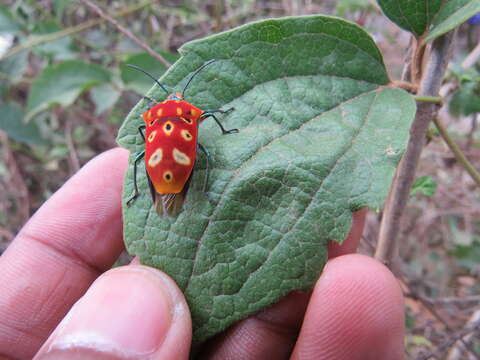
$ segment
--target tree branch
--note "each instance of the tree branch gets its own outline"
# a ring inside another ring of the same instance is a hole
[[[47,34],[45,35],[37,36],[31,40],[19,45],[14,47],[0,58],[2,60],[8,57],[37,45],[44,43],[53,41],[61,38],[66,36],[81,32],[87,29],[99,25],[106,20],[100,18],[88,21],[84,23],[74,26],[52,33]],[[113,18],[125,16],[129,14],[137,11],[147,6],[152,4],[155,0],[149,0],[134,6],[118,12],[112,15]]]
[[[89,0],[81,0],[83,3],[97,13],[100,17],[104,19],[115,27],[126,36],[136,43],[146,51],[153,57],[161,63],[167,67],[170,67],[171,65],[165,58],[155,51],[149,46],[144,42],[120,24],[117,21],[107,14],[99,7],[93,2]]]
[[[398,251],[396,239],[400,229],[400,221],[408,200],[421,152],[425,144],[426,134],[429,125],[438,110],[438,104],[425,102],[419,102],[417,106],[417,111],[415,119],[410,130],[410,137],[407,149],[399,165],[388,197],[385,204],[382,221],[380,226],[378,243],[374,258],[390,266]],[[420,83],[419,96],[437,97],[450,57],[453,32],[449,32],[433,41],[428,63]]]

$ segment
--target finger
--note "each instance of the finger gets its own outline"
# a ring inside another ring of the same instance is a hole
[[[200,357],[201,358],[213,360],[230,359],[254,360],[259,359],[281,359],[286,357],[291,352],[298,334],[308,302],[309,294],[305,292],[292,292],[277,303],[258,313],[234,325],[222,334],[213,339],[205,346]]]
[[[383,265],[371,258],[361,255],[354,254],[339,257],[329,261],[322,275],[314,288],[307,310],[300,334],[291,359],[348,359],[353,360],[384,359],[395,360],[403,358],[403,340],[404,326],[402,293],[399,286],[391,272]]]
[[[90,161],[44,204],[24,227],[8,249],[0,259],[0,281],[2,288],[0,295],[0,355],[13,358],[31,358],[71,306],[86,290],[97,276],[111,266],[123,248],[121,216],[121,191],[124,173],[127,165],[127,151],[116,149],[107,152]]]
[[[220,335],[210,341],[203,351],[202,357],[212,359],[243,359],[284,358],[291,353],[301,326],[310,295],[309,292],[295,292],[290,294],[278,303],[236,324]],[[338,246],[333,249],[335,256],[348,251],[354,251],[359,242],[363,227],[366,210],[362,210],[353,214],[352,227],[345,241],[346,245]]]
[[[338,256],[356,252],[359,243],[362,235],[366,216],[368,209],[364,208],[354,213],[352,219],[352,225],[349,233],[345,241],[340,244],[333,241],[328,244],[328,252],[329,258],[333,258]]]
[[[191,337],[191,325],[190,314],[183,294],[172,279],[160,271],[141,265],[129,265],[108,271],[96,280],[88,291],[73,307],[38,353],[34,360],[57,359],[131,359],[188,359]]]

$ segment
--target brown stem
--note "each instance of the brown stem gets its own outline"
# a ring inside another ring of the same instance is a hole
[[[416,93],[418,89],[418,87],[414,84],[410,82],[406,81],[398,80],[394,80],[390,83],[395,87],[400,88],[405,90],[409,92]]]
[[[415,37],[411,34],[409,43],[405,57],[405,63],[402,71],[401,80],[407,82],[411,82],[412,80],[412,73],[411,75],[412,67],[412,60],[413,56],[412,56],[414,45],[416,41]]]
[[[424,58],[426,46],[421,41],[417,40],[415,46],[416,46],[414,52],[411,63],[411,75],[413,84],[418,85],[422,76],[422,66]]]
[[[99,7],[93,2],[89,0],[81,0],[82,2],[94,11],[101,17],[107,21],[115,27],[126,36],[136,43],[161,63],[167,67],[171,65],[165,58],[156,52],[144,42],[120,24],[114,19],[108,15]]]
[[[417,105],[417,112],[410,131],[410,137],[407,149],[399,165],[388,197],[385,204],[382,221],[380,227],[378,243],[375,258],[389,266],[398,253],[396,238],[400,230],[400,221],[408,199],[411,187],[413,183],[416,169],[420,155],[425,143],[427,129],[437,110],[438,104],[422,102]],[[420,84],[419,95],[426,96],[437,96],[450,56],[453,33],[451,32],[434,40],[430,54],[430,58]]]

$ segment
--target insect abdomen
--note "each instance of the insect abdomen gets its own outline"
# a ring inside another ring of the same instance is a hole
[[[196,120],[178,115],[174,116],[162,116],[158,118],[152,118],[154,124],[146,127],[146,140],[145,163],[148,174],[153,184],[155,191],[160,194],[173,194],[181,192],[189,178],[196,160],[197,134],[197,124]],[[163,108],[157,106],[149,110],[154,114],[165,111],[167,114],[171,113],[171,109]],[[174,101],[168,101],[169,104]]]

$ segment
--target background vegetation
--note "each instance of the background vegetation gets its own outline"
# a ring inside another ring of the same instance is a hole
[[[0,220],[0,252],[4,249],[31,214],[81,166],[96,154],[114,146],[118,128],[131,108],[152,85],[148,79],[125,68],[124,63],[137,64],[158,77],[167,67],[134,41],[82,3],[63,0],[9,0],[0,5]],[[480,359],[480,197],[478,187],[446,145],[433,126],[429,132],[429,142],[423,152],[415,183],[400,230],[400,256],[394,267],[406,295],[407,332],[406,351],[411,359],[446,358],[451,360],[466,358]],[[117,0],[95,2],[142,42],[157,51],[171,64],[177,59],[176,49],[186,42],[254,20],[270,17],[321,13],[341,16],[366,28],[382,50],[391,78],[400,79],[411,35],[391,23],[384,17],[374,1],[363,0],[333,1],[240,1],[234,0],[143,2]],[[454,55],[441,91],[446,100],[438,116],[459,147],[476,168],[480,168],[480,133],[477,128],[480,105],[480,64],[475,54],[480,38],[480,21],[473,18],[459,28],[454,47]],[[360,251],[373,255],[382,213],[370,212]]]

